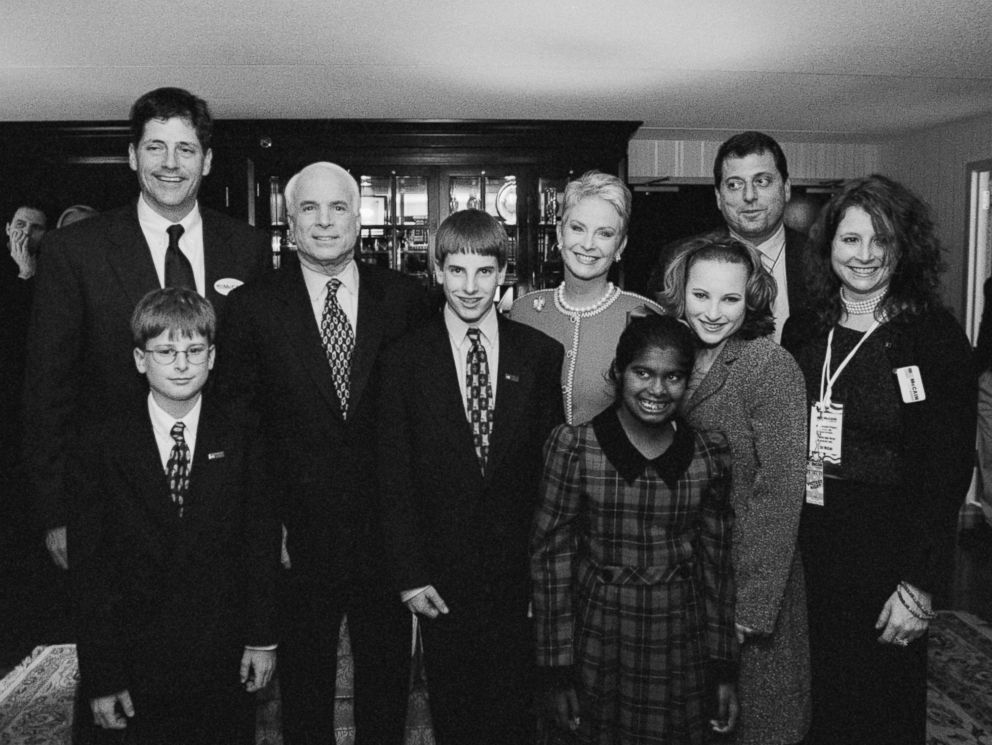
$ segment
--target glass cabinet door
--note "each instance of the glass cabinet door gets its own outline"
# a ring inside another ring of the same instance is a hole
[[[358,179],[361,191],[361,231],[359,251],[360,260],[401,271],[428,281],[428,256],[430,245],[428,230],[429,207],[428,192],[428,177],[421,175],[401,175],[393,172],[388,175],[361,174]]]
[[[503,224],[508,237],[507,268],[504,285],[514,285],[517,281],[517,263],[520,235],[517,214],[517,180],[516,175],[487,170],[473,172],[452,172],[445,175],[447,186],[443,193],[447,198],[447,214],[464,209],[476,209],[485,210]]]

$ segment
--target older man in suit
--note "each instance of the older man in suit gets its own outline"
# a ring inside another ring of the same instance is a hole
[[[268,236],[196,202],[201,180],[210,172],[212,119],[205,101],[180,88],[159,88],[140,97],[131,108],[129,165],[137,174],[141,195],[131,204],[47,235],[41,244],[28,340],[25,382],[25,461],[33,482],[33,499],[46,532],[46,544],[55,563],[68,568],[66,543],[67,501],[64,487],[65,457],[80,437],[87,437],[92,424],[119,406],[141,401],[148,390],[128,359],[131,346],[129,319],[136,304],[148,291],[165,286],[185,286],[208,298],[220,310],[231,287],[260,275],[270,265]]]
[[[300,262],[235,291],[229,301],[218,344],[218,386],[225,395],[237,396],[260,416],[274,481],[282,485],[279,494],[289,562],[283,604],[285,626],[280,646],[284,736],[288,744],[333,742],[337,641],[342,616],[347,615],[354,660],[356,743],[397,744],[403,740],[410,653],[410,617],[388,589],[377,508],[377,483],[375,473],[376,414],[371,392],[376,361],[382,347],[419,323],[427,312],[426,294],[417,280],[387,269],[356,262],[355,250],[360,228],[360,189],[348,171],[332,163],[313,163],[291,178],[286,188],[288,218]]]

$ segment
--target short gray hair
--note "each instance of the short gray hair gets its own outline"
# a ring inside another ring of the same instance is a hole
[[[352,175],[344,168],[334,163],[323,161],[309,164],[291,177],[287,183],[284,194],[285,198],[286,209],[289,214],[295,214],[296,207],[295,200],[295,190],[299,179],[303,176],[315,171],[324,170],[328,171],[344,178],[350,186],[349,190],[352,198],[352,205],[356,213],[360,210],[361,193],[359,185]]]
[[[632,198],[630,190],[619,177],[596,170],[591,170],[582,175],[579,179],[569,182],[565,188],[562,214],[563,219],[572,208],[586,197],[597,197],[606,201],[614,207],[621,219],[620,238],[626,237],[632,209]]]

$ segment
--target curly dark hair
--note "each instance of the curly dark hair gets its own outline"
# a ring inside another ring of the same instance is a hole
[[[887,291],[875,314],[885,314],[891,320],[908,320],[939,306],[939,275],[944,269],[939,242],[929,206],[904,186],[882,175],[875,174],[846,182],[824,207],[810,232],[810,239],[804,258],[804,266],[809,305],[816,313],[816,327],[825,331],[841,320],[840,280],[833,270],[831,261],[832,245],[838,226],[849,207],[860,207],[871,217],[874,230],[890,253],[887,259],[893,266]]]
[[[657,296],[657,300],[667,313],[678,318],[685,318],[685,289],[691,267],[698,261],[711,260],[744,265],[747,270],[747,281],[745,291],[746,308],[744,321],[737,333],[742,339],[752,339],[772,333],[775,325],[772,309],[777,292],[775,280],[764,267],[757,251],[726,235],[710,234],[692,238],[681,244],[665,272],[663,289]]]

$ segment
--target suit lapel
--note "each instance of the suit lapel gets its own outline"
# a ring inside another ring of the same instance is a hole
[[[220,297],[215,288],[216,282],[221,279],[240,279],[241,269],[237,264],[238,247],[230,245],[230,233],[221,221],[216,220],[210,211],[201,207],[205,284],[206,297],[216,306]]]
[[[481,474],[474,446],[472,430],[467,418],[462,393],[463,383],[459,378],[452,351],[449,335],[442,314],[438,314],[428,327],[431,331],[427,338],[423,367],[417,372],[425,398],[430,403],[432,410],[445,421],[439,423],[439,430],[448,438],[451,451],[474,465],[475,472]]]
[[[533,376],[527,360],[526,350],[522,349],[514,327],[499,315],[499,360],[498,379],[496,383],[496,405],[489,457],[487,461],[486,474],[487,478],[491,478],[502,461],[508,450],[518,437],[517,428],[525,419],[526,392],[533,386]]]
[[[807,237],[786,227],[785,231],[786,237],[785,257],[786,261],[786,284],[789,303],[790,315],[797,313],[805,304],[805,292],[803,270],[803,251]]]
[[[697,389],[683,407],[683,413],[687,415],[710,397],[719,392],[724,386],[729,375],[730,368],[739,355],[742,342],[733,338],[728,340]]]
[[[355,337],[356,341],[351,363],[349,394],[349,411],[355,411],[370,379],[377,353],[381,345],[384,332],[384,322],[381,306],[384,301],[382,288],[373,270],[359,261],[359,288],[357,322]]]
[[[137,219],[137,208],[134,204],[119,212],[116,220],[110,224],[108,231],[107,259],[132,305],[136,305],[146,293],[159,287],[159,281],[150,250]]]
[[[340,418],[341,410],[332,375],[316,323],[306,285],[303,278],[302,269],[296,267],[277,272],[277,279],[274,286],[276,297],[282,309],[280,320],[290,345],[296,350],[299,361],[310,374],[317,389],[335,416]]]

